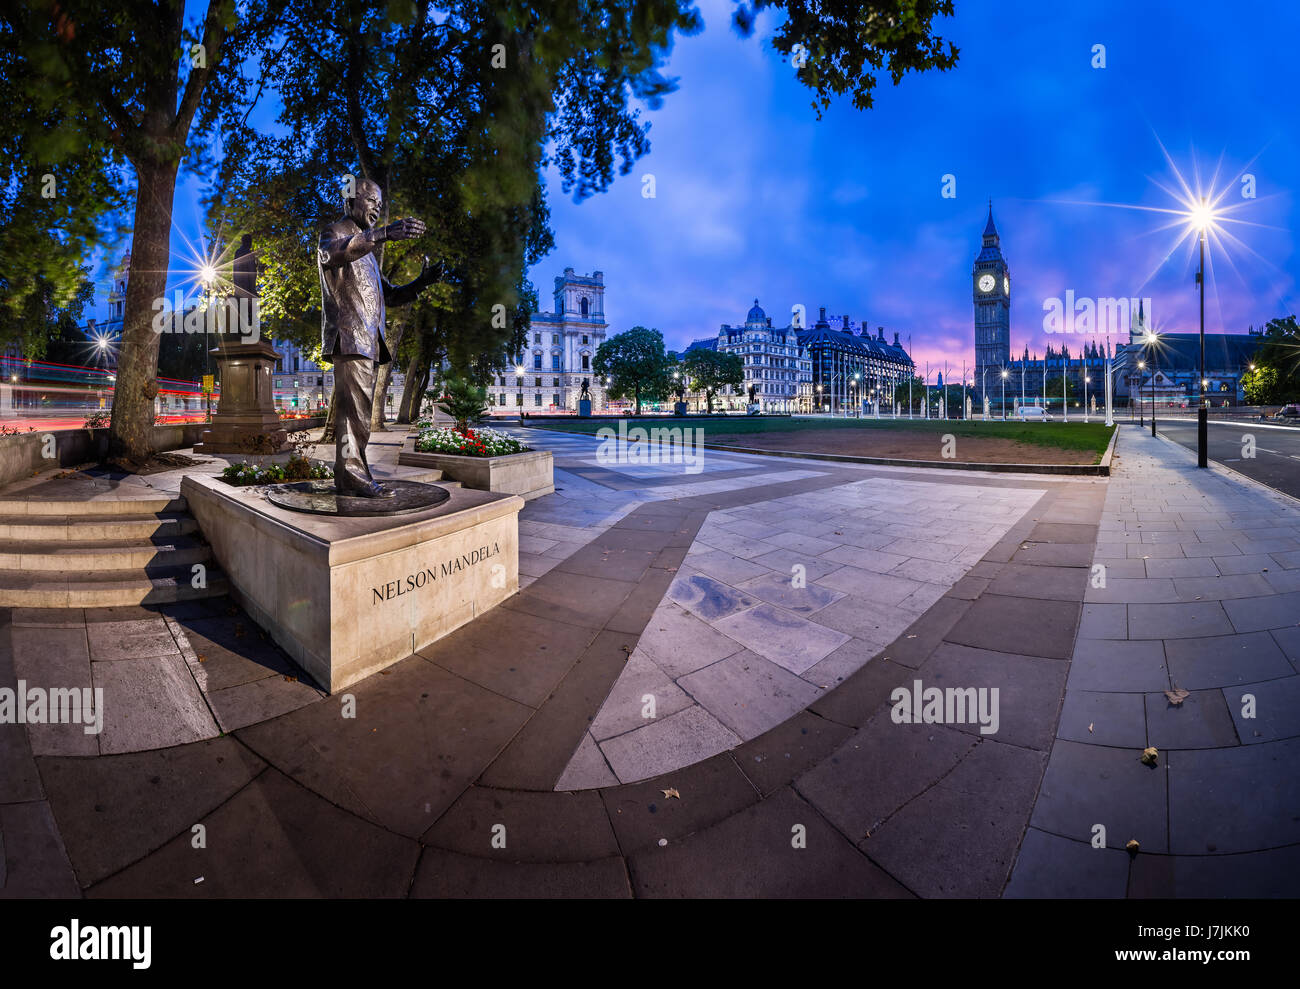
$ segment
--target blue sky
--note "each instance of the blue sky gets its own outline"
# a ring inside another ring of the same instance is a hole
[[[957,0],[957,16],[936,21],[938,31],[962,50],[955,70],[907,76],[897,88],[882,79],[872,111],[860,112],[840,100],[817,121],[808,92],[768,45],[774,14],[763,15],[754,36],[742,40],[730,27],[731,0],[702,0],[705,31],[677,42],[667,69],[681,84],[659,110],[649,111],[651,151],[604,193],[576,204],[549,183],[556,249],[530,272],[549,310],[552,279],[566,267],[605,272],[607,318],[614,332],[639,324],[661,329],[671,349],[716,332],[720,322],[740,323],[755,296],[781,326],[795,303],[900,332],[920,361],[973,363],[971,270],[991,197],[1012,279],[1012,351],[1079,340],[1043,332],[1044,300],[1056,297],[1149,297],[1158,330],[1195,331],[1194,246],[1189,239],[1171,253],[1182,230],[1160,230],[1170,216],[1100,203],[1166,208],[1178,205],[1159,187],[1218,173],[1220,189],[1244,170],[1255,177],[1257,199],[1243,199],[1235,182],[1222,203],[1240,223],[1224,227],[1240,243],[1212,244],[1206,308],[1207,330],[1237,332],[1296,311],[1295,161],[1300,159],[1292,70],[1270,40],[1300,36],[1300,5],[1277,3],[1243,11],[1205,2],[1095,2],[1047,7],[1038,0]],[[176,230],[199,230],[192,180],[177,189]],[[945,174],[956,176],[956,198],[940,195]],[[656,198],[641,196],[644,174],[655,175]],[[1090,66],[1097,44],[1105,46],[1106,68]]]

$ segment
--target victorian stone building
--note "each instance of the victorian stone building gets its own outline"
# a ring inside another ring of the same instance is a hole
[[[521,353],[505,356],[503,369],[498,371],[488,389],[492,410],[513,415],[522,408],[524,412],[551,412],[576,411],[583,380],[588,380],[594,412],[605,408],[604,390],[592,367],[597,349],[606,337],[603,272],[595,271],[589,275],[579,275],[570,267],[555,278],[553,296],[554,312],[531,313],[527,344]]]

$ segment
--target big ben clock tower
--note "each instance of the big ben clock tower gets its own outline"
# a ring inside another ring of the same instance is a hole
[[[988,220],[982,237],[982,248],[974,263],[972,275],[975,328],[975,388],[984,387],[986,368],[989,375],[998,374],[1009,360],[1009,310],[1010,290],[1009,269],[1000,249],[1000,237],[993,221],[990,199]],[[988,385],[991,394],[996,394],[992,380]]]

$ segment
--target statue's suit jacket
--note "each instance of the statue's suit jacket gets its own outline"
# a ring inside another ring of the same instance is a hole
[[[422,286],[416,283],[395,289],[383,275],[374,252],[377,246],[350,217],[345,217],[326,227],[321,234],[318,252],[318,265],[322,294],[322,313],[323,357],[330,359],[337,355],[367,356],[382,364],[392,360],[383,335],[387,305],[402,305],[412,300]]]

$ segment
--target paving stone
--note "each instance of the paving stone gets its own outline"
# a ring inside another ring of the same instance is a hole
[[[1178,705],[1172,705],[1164,692],[1146,694],[1147,743],[1161,750],[1201,748],[1238,745],[1238,738],[1221,692],[1217,690],[1194,690]]]
[[[615,684],[620,681],[635,657],[635,637],[613,632],[601,632],[553,692],[480,777],[482,785],[512,789],[553,789],[590,728]],[[638,703],[637,715],[643,705]]]
[[[897,605],[924,585],[919,580],[888,574],[881,574],[851,566],[844,567],[818,580],[820,586],[867,598],[881,605]]]
[[[1300,778],[1293,769],[1300,754],[1300,738],[1242,746],[1169,752],[1168,756],[1170,841],[1173,854],[1219,854],[1257,850],[1300,843]]]
[[[290,712],[325,697],[326,693],[307,680],[273,675],[261,679],[207,692],[205,698],[223,732],[232,732]]]
[[[791,577],[784,574],[765,571],[764,575],[755,577],[737,585],[739,590],[793,613],[806,616],[816,613],[843,597],[844,593],[831,590],[813,583],[806,583],[800,587],[793,586]]]
[[[270,768],[202,820],[207,832],[207,848],[193,849],[188,828],[156,852],[89,889],[88,896],[111,899],[149,897],[185,898],[278,897],[380,898],[406,896],[419,854],[418,845],[339,809]]]
[[[1244,745],[1300,736],[1300,677],[1291,676],[1232,688],[1224,688],[1221,692],[1229,714],[1235,723],[1237,736]],[[1254,697],[1253,717],[1247,718],[1243,713],[1246,709],[1245,695]]]
[[[638,582],[663,546],[657,545],[653,550],[611,547],[600,544],[599,539],[575,551],[555,567],[555,572],[602,580]]]
[[[654,698],[655,719],[663,719],[689,707],[696,702],[641,649],[636,649],[627,660],[596,714],[588,724],[592,734],[599,741],[645,727],[650,723],[645,715],[647,694]]]
[[[1165,656],[1165,644],[1159,640],[1140,640],[1086,639],[1081,636],[1076,642],[1068,680],[1068,690],[1078,690],[1144,693],[1148,691],[1169,689],[1170,683]]]
[[[846,740],[852,729],[805,710],[763,734],[738,746],[732,753],[734,760],[761,795],[766,795],[784,785],[828,756]]]
[[[872,658],[868,648],[857,640],[851,640],[822,662],[834,662],[837,656],[848,650],[855,650],[863,665],[837,685],[831,685],[826,693],[809,705],[809,710],[839,724],[856,727],[867,723],[888,703],[892,690],[905,683],[910,684],[915,675],[915,670],[894,663],[883,656]],[[805,679],[811,676],[822,664],[805,673]]]
[[[753,651],[795,674],[802,674],[849,639],[847,634],[825,627],[769,604],[761,604],[756,607],[715,621],[715,628]]]
[[[1128,893],[1133,898],[1189,899],[1232,898],[1295,898],[1300,895],[1300,844],[1258,852],[1227,855],[1139,855],[1133,860]]]
[[[1146,747],[1147,741],[1144,695],[1139,693],[1120,693],[1095,691],[1072,688],[1066,693],[1056,737],[1078,742],[1140,749]]]
[[[506,600],[496,611],[511,611],[599,630],[613,616],[635,588],[635,582],[607,577],[596,577],[574,573],[561,573],[556,570],[549,573],[524,590]]]
[[[352,686],[344,696],[326,698],[291,713],[241,730],[237,736],[260,756],[331,803],[412,838],[421,835],[500,752],[526,721],[531,709],[461,679],[431,663],[413,657]],[[345,696],[353,697],[355,717],[344,718]]]
[[[1003,894],[1004,898],[1087,899],[1124,898],[1129,872],[1129,857],[1127,852],[1110,848],[1094,849],[1090,843],[1063,838],[1031,827],[1026,832],[1009,882]]]
[[[471,622],[419,651],[417,655],[471,682],[533,708],[539,707],[599,633],[598,629],[549,620],[538,616],[498,607],[484,620]]]
[[[1090,567],[1093,557],[1093,547],[1089,544],[1048,543],[1043,542],[1022,542],[1009,561],[1013,564],[1065,567]]]
[[[1223,635],[1233,632],[1233,628],[1224,609],[1226,604],[1215,601],[1180,603],[1128,604],[1129,639],[1161,639],[1168,640]]]
[[[192,827],[251,781],[265,766],[264,762],[232,738],[217,738],[190,745],[93,759],[49,757],[40,759],[40,768],[60,832],[81,883],[89,885],[131,864]]]
[[[1043,751],[1051,746],[1069,664],[1062,662],[971,648],[944,642],[921,667],[916,677],[927,688],[987,691],[984,695],[992,703],[992,690],[997,689],[997,707],[989,712],[996,723],[987,725],[997,731],[986,733],[980,720],[986,712],[978,705],[964,713],[966,723],[949,726],[983,737]]]
[[[43,799],[19,803],[0,803],[0,899],[34,898],[49,899],[58,898],[65,899],[80,898],[81,891],[69,861],[54,818],[47,803]]]
[[[637,896],[735,898],[865,898],[909,896],[907,890],[869,861],[790,790],[784,787],[768,798],[715,826],[663,847],[651,847],[633,855],[628,863]],[[804,828],[806,848],[794,848],[791,839],[798,824]]]
[[[1239,600],[1223,601],[1223,607],[1235,630],[1239,632],[1246,632],[1297,626],[1300,621],[1300,591]]]
[[[910,613],[903,611],[899,606],[882,604],[864,596],[850,594],[845,595],[814,614],[811,619],[815,623],[860,639],[881,648],[897,637],[912,620]]]
[[[161,617],[152,622],[154,626],[151,630],[125,634],[107,631],[113,627],[95,623],[87,626],[87,631],[91,660],[97,662],[131,659],[180,654],[177,643]]]
[[[1046,755],[985,738],[952,771],[857,843],[874,861],[913,892],[924,897],[992,898],[1002,894],[1042,775]]]
[[[1172,680],[1179,686],[1189,690],[1236,685],[1292,674],[1292,667],[1267,631],[1241,634],[1169,641],[1165,646]]]
[[[1033,827],[1074,840],[1091,842],[1094,824],[1106,827],[1106,847],[1124,849],[1128,840],[1136,838],[1147,851],[1168,852],[1166,776],[1168,771],[1165,757],[1155,769],[1140,763],[1141,748],[1125,749],[1060,740],[1054,744],[1030,822]]]
[[[585,861],[619,855],[619,848],[598,792],[537,792],[478,786],[469,788],[421,838],[421,843],[471,856],[492,857],[494,841],[505,840],[504,850],[512,861],[527,862]]]
[[[1300,673],[1300,625],[1283,629],[1273,629],[1270,633],[1276,643],[1296,669]]]
[[[632,731],[600,742],[602,753],[621,782],[633,782],[646,779],[727,751],[739,744],[740,739],[699,705],[694,705],[679,712]]]
[[[778,549],[752,558],[754,563],[763,565],[774,571],[792,576],[796,565],[804,567],[806,580],[811,583],[839,569],[842,565],[829,560],[825,557],[813,557],[787,549]]]
[[[667,597],[688,611],[709,622],[713,622],[752,607],[759,603],[757,599],[715,579],[702,575],[680,576],[669,586]]]
[[[1078,632],[1079,639],[1127,639],[1127,607],[1123,604],[1110,604],[1088,603],[1084,605]]]
[[[742,739],[752,739],[802,710],[821,693],[816,687],[765,658],[745,650],[682,678],[678,684],[709,712]]]
[[[991,583],[988,593],[1019,597],[1075,602],[1082,600],[1088,581],[1087,572],[1080,568],[1025,565],[1008,563]]]
[[[98,737],[99,753],[106,754],[133,752],[185,744],[216,736],[220,731],[184,660],[178,654],[92,663],[92,676],[95,690],[103,689],[103,731]]]
[[[516,899],[553,899],[624,898],[632,896],[624,859],[614,857],[588,862],[540,863],[516,862],[505,857],[497,858],[472,857],[429,847],[421,856],[410,894],[414,898]]]
[[[1154,578],[1218,577],[1220,572],[1213,558],[1196,558],[1149,559],[1144,562],[1147,577]]]
[[[794,788],[843,833],[859,839],[952,769],[979,739],[945,726],[894,724],[888,710],[879,712],[869,723],[848,739],[831,756],[795,780]]]
[[[672,602],[668,602],[658,609],[647,624],[638,643],[638,648],[657,664],[668,676],[675,679],[740,651],[743,646]]]
[[[79,628],[85,627],[84,609],[60,608],[13,608],[11,621],[14,626]]]
[[[986,593],[974,603],[943,637],[950,642],[1020,655],[1064,659],[1070,656],[1081,607],[1079,602],[1037,600]]]
[[[729,753],[724,753],[640,782],[603,789],[600,794],[622,850],[627,854],[646,848],[656,848],[660,839],[672,842],[724,820],[757,802],[760,795]],[[675,790],[680,796],[665,796],[664,790]]]
[[[587,732],[555,785],[556,790],[570,790],[591,789],[617,785],[618,781],[606,761],[591,733]]]
[[[1097,541],[1098,528],[1096,524],[1078,523],[1038,522],[1031,530],[1026,541],[1033,542],[1092,545]]]

